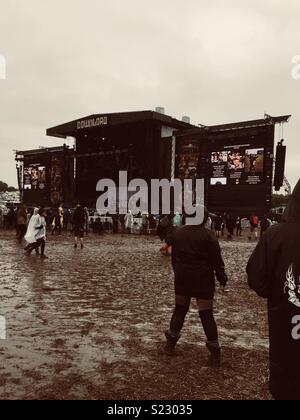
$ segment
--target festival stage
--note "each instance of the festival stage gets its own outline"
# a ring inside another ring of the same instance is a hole
[[[263,119],[211,126],[192,126],[185,117],[180,121],[160,112],[148,111],[131,112],[93,115],[47,129],[47,136],[61,138],[62,142],[70,139],[74,140],[74,150],[66,147],[42,149],[35,151],[17,152],[19,184],[25,204],[73,207],[77,202],[95,210],[98,196],[96,185],[100,179],[111,179],[117,184],[120,171],[126,171],[128,180],[142,179],[149,183],[153,179],[195,179],[203,178],[205,183],[205,202],[211,213],[224,212],[245,217],[254,212],[261,216],[271,209],[275,159],[275,126],[287,123],[291,116],[271,117],[267,116]]]

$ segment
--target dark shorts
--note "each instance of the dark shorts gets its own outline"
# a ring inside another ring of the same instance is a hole
[[[187,298],[193,298],[201,300],[207,300],[209,301],[214,300],[214,292],[203,292],[195,291],[191,290],[191,291],[184,289],[186,288],[181,288],[175,287],[175,295],[178,296],[183,296]]]
[[[213,275],[210,275],[204,272],[196,272],[192,270],[190,272],[186,269],[184,270],[176,270],[175,277],[175,294],[181,296],[206,300],[211,300],[214,298],[215,288],[215,283]]]
[[[74,227],[74,236],[76,237],[83,238],[84,236],[84,227]]]

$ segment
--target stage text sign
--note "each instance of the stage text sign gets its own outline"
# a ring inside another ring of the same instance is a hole
[[[88,119],[80,121],[77,122],[77,129],[80,130],[84,129],[88,129],[96,127],[104,126],[108,124],[108,117],[106,116],[102,117],[100,117]]]

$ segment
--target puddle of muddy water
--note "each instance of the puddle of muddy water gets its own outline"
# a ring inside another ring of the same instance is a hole
[[[95,372],[95,385],[105,387],[111,378],[103,366],[124,365],[122,373],[113,369],[110,374],[127,378],[130,373],[130,366],[152,366],[151,358],[157,351],[157,344],[164,341],[164,331],[168,326],[173,307],[173,276],[170,260],[161,256],[158,251],[161,243],[155,238],[145,241],[143,237],[105,236],[100,238],[88,237],[84,251],[74,252],[71,238],[51,239],[47,245],[48,260],[44,262],[34,256],[26,258],[13,239],[0,239],[1,255],[0,287],[1,297],[1,315],[7,318],[7,341],[0,341],[1,364],[0,377],[5,378],[5,384],[0,385],[1,394],[9,398],[25,398],[29,392],[38,395],[38,391],[47,387],[58,375],[78,375],[82,378],[89,377]],[[223,242],[222,246],[225,260],[229,268],[231,292],[227,295],[216,292],[216,315],[222,339],[226,346],[250,350],[267,349],[266,312],[265,305],[249,291],[244,271],[234,267],[244,267],[255,245],[246,243],[239,244]],[[189,315],[183,332],[182,343],[190,346],[195,345],[201,347],[205,340],[195,307]],[[75,380],[72,395],[86,397],[86,388]],[[243,327],[246,318],[249,326]],[[119,383],[120,390],[125,384]]]

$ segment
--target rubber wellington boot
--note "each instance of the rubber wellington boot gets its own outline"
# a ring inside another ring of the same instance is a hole
[[[164,351],[166,355],[173,356],[175,352],[175,348],[178,341],[180,337],[175,337],[171,335],[169,331],[165,331],[165,336],[167,340]]]
[[[218,368],[221,366],[221,348],[215,345],[213,345],[209,343],[207,343],[206,346],[210,353],[210,356],[208,360],[208,365],[209,367]]]

